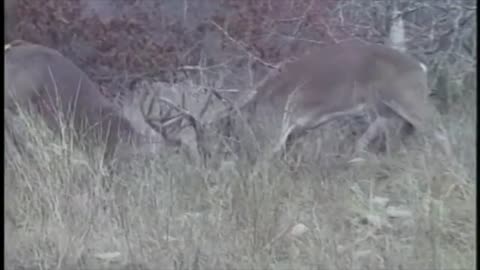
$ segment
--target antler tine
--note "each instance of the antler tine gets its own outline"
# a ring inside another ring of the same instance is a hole
[[[173,102],[169,99],[164,97],[156,97],[157,100],[167,104],[178,111],[179,112],[189,119],[193,120],[196,122],[198,122],[196,118],[187,110],[183,108],[182,108]]]
[[[231,115],[231,112],[234,111],[238,114],[241,114],[241,110],[252,101],[255,96],[257,92],[256,91],[252,91],[252,93],[249,93],[245,101],[241,102],[240,105],[236,105],[235,103],[228,99],[224,97],[217,91],[213,89],[209,89],[210,92],[218,99],[224,104],[225,104],[228,108],[219,110],[218,112],[213,115],[216,116],[205,124],[210,125],[216,122],[218,122]]]
[[[170,111],[168,111],[166,117],[152,117],[147,115],[142,108],[142,113],[146,122],[148,123],[151,128],[161,135],[164,140],[169,144],[178,146],[182,144],[179,139],[172,138],[169,134],[175,132],[171,130],[169,133],[167,129],[180,130],[182,129],[181,124],[184,117],[181,113],[174,116],[170,116]],[[154,103],[156,99],[154,98],[148,102],[148,113],[150,116],[153,110]]]
[[[147,98],[149,91],[142,91],[140,99],[142,100],[140,108],[140,113],[141,111],[143,117],[147,123],[152,129],[161,134],[165,132],[165,128],[170,128],[182,118],[177,115],[175,116],[171,116],[171,111],[172,109],[170,105],[168,110],[165,112],[161,111],[162,116],[158,117],[151,117],[154,113],[155,101],[157,100],[154,98],[151,99]],[[141,84],[141,79],[133,79],[130,84],[130,90],[133,90],[140,82]],[[156,123],[159,122],[159,124]]]
[[[182,145],[182,141],[171,137],[172,130],[181,130],[186,127],[182,125],[184,118],[193,127],[197,140],[197,147],[200,154],[205,158],[208,154],[203,143],[204,138],[203,125],[190,111],[183,107],[185,106],[185,97],[182,98],[181,104],[177,104],[168,98],[156,95],[147,103],[147,109],[142,108],[142,113],[146,121],[156,132],[160,133],[166,142],[180,146]],[[151,117],[146,114],[152,114],[154,104],[159,102],[167,105],[169,109],[166,115],[164,114],[159,117]],[[177,114],[172,114],[173,109],[179,113]]]
[[[185,128],[181,126],[183,119],[187,119],[193,127],[197,130],[201,125],[197,119],[187,110],[182,108],[169,99],[164,97],[156,96],[154,100],[167,104],[171,109],[174,109],[180,113],[176,115],[164,118],[155,118],[146,116],[145,118],[151,126],[155,126],[154,122],[157,121],[161,122],[161,127],[155,127],[155,130],[161,132],[165,132],[165,128],[172,127],[180,130]],[[153,103],[153,98],[151,102]]]
[[[189,121],[193,128],[195,132],[197,141],[197,147],[199,154],[203,157],[204,161],[205,162],[207,158],[208,152],[205,147],[204,142],[204,132],[202,123],[191,113],[187,110],[180,107],[173,102],[167,98],[161,97],[157,97],[157,101],[158,100],[167,104],[174,108],[182,114],[178,116],[180,117],[180,119],[186,118]]]

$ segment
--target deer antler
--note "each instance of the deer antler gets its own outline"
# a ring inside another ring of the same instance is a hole
[[[158,102],[166,104],[170,109],[167,113],[167,116],[153,117],[148,116],[143,112],[145,118],[147,122],[155,131],[159,132],[166,141],[172,142],[177,145],[182,145],[180,140],[171,138],[170,134],[176,132],[183,130],[186,126],[191,125],[194,129],[197,140],[198,151],[202,154],[206,154],[203,144],[203,126],[200,122],[191,112],[184,108],[176,104],[169,99],[164,97],[157,96],[152,99],[149,105],[149,113],[151,113],[154,102]],[[172,110],[174,110],[178,113],[172,116],[171,113]],[[183,126],[183,120],[187,120],[188,124]],[[169,129],[170,133],[166,131]]]
[[[214,117],[207,122],[206,125],[211,125],[215,123],[219,122],[228,117],[234,112],[240,115],[242,110],[246,107],[254,100],[257,93],[256,91],[249,91],[246,98],[237,105],[230,100],[224,97],[217,91],[213,89],[209,89],[217,99],[218,99],[227,107],[221,109],[214,113]]]

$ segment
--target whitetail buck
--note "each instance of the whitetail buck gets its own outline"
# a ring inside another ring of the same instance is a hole
[[[105,159],[110,160],[120,139],[125,138],[131,138],[135,133],[129,122],[122,117],[115,109],[113,104],[100,92],[98,85],[89,79],[87,75],[72,62],[57,51],[49,48],[24,41],[17,40],[5,46],[4,72],[5,76],[5,108],[14,111],[19,107],[29,108],[28,104],[33,104],[35,109],[44,117],[48,126],[58,132],[62,129],[60,120],[67,124],[69,120],[73,120],[73,127],[77,134],[90,139],[94,135],[106,142]]]
[[[421,63],[405,53],[382,45],[368,44],[358,41],[347,41],[336,44],[321,47],[298,59],[283,65],[276,74],[264,80],[257,89],[255,94],[240,108],[254,108],[258,105],[264,106],[268,103],[280,106],[283,113],[281,134],[274,149],[274,153],[288,146],[292,140],[299,137],[307,131],[318,127],[330,121],[343,116],[349,116],[367,113],[376,117],[356,144],[356,150],[361,151],[375,138],[382,134],[386,121],[395,118],[400,119],[401,123],[416,130],[423,130],[425,126],[429,124],[428,120],[432,112],[432,108],[428,100],[429,90],[427,84],[426,68]],[[274,104],[277,99],[283,100],[283,105]]]

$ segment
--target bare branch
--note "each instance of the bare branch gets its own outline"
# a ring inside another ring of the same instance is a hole
[[[210,19],[210,23],[214,25],[216,27],[233,43],[243,51],[250,57],[261,63],[267,67],[271,68],[275,68],[277,67],[273,64],[267,62],[251,53],[242,42],[238,41],[231,36],[228,32],[215,22],[211,20]]]

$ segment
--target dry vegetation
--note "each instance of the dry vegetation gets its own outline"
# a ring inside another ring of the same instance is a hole
[[[20,114],[14,121],[27,151],[19,155],[7,136],[5,158],[5,252],[7,269],[280,269],[424,269],[455,270],[474,269],[476,248],[476,91],[476,4],[470,0],[399,1],[303,0],[112,1],[17,0],[17,10],[10,12],[6,24],[17,24],[14,29],[6,28],[11,39],[18,38],[52,47],[62,52],[97,82],[114,91],[131,83],[122,77],[146,79],[170,78],[167,72],[204,75],[215,81],[214,86],[229,88],[248,88],[263,75],[265,68],[311,48],[317,44],[355,38],[382,44],[389,29],[389,13],[393,3],[400,3],[407,30],[409,52],[428,66],[431,87],[439,98],[444,137],[429,138],[424,145],[414,144],[389,156],[367,155],[360,157],[350,155],[352,131],[339,123],[332,123],[303,138],[287,161],[267,158],[263,150],[253,145],[249,129],[241,127],[232,131],[244,140],[231,147],[241,155],[227,155],[214,145],[224,142],[222,135],[209,130],[205,145],[214,150],[208,167],[185,154],[194,148],[183,151],[170,147],[140,148],[126,160],[125,152],[115,165],[116,171],[111,175],[101,161],[105,145],[99,145],[94,155],[88,155],[68,137],[56,136],[36,117]],[[130,120],[143,129],[139,110],[126,110]],[[255,165],[244,152],[257,153]],[[263,121],[278,124],[274,129],[264,126],[270,132],[280,129],[280,121]]]
[[[28,155],[19,155],[7,144],[7,157],[5,161],[7,264],[11,269],[405,269],[473,269],[475,260],[475,150],[476,97],[464,97],[443,119],[450,151],[430,142],[420,148],[413,147],[389,157],[372,155],[354,159],[350,156],[332,157],[341,148],[338,131],[327,127],[316,133],[323,140],[306,140],[322,150],[313,155],[305,151],[301,162],[259,159],[254,166],[242,159],[223,162],[220,168],[205,168],[168,148],[153,155],[138,154],[128,161],[119,162],[116,174],[108,175],[101,163],[101,145],[96,156],[87,157],[66,138],[55,138],[36,118],[20,116]],[[225,161],[223,155],[217,154],[213,160]]]

